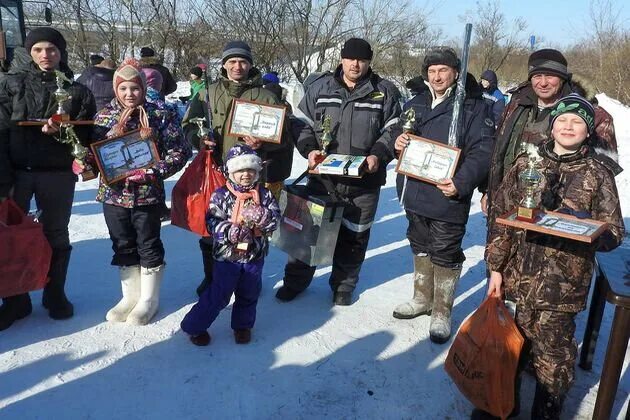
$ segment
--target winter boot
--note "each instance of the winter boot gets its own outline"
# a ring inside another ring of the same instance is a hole
[[[393,313],[393,317],[400,319],[411,319],[421,315],[431,312],[434,290],[434,284],[433,280],[434,272],[433,265],[428,256],[420,256],[414,255],[414,294],[412,299],[397,306]]]
[[[251,329],[236,329],[238,330],[234,330],[234,336],[236,345],[237,344],[246,344],[250,342],[251,340]]]
[[[133,266],[123,266],[119,268],[122,293],[122,299],[111,309],[106,313],[106,320],[114,322],[125,322],[129,314],[138,302],[140,295],[140,265],[135,265]]]
[[[136,325],[146,325],[154,317],[158,310],[159,304],[159,297],[160,287],[164,272],[165,264],[152,268],[141,267],[140,278],[140,297],[137,303],[126,319],[128,323]]]
[[[201,248],[203,266],[204,270],[204,277],[202,281],[199,285],[196,290],[197,295],[200,297],[204,290],[211,284],[213,272],[213,251],[212,242],[208,243],[206,238],[202,238],[199,242],[200,250]]]
[[[451,335],[451,313],[454,300],[454,292],[461,273],[461,267],[457,268],[450,268],[434,265],[434,296],[430,327],[430,340],[438,344],[442,344],[448,341]]]
[[[196,335],[190,335],[189,338],[192,343],[198,346],[206,346],[210,344],[211,338],[211,337],[207,331],[205,331],[201,333]]]
[[[291,301],[301,293],[292,289],[285,285],[282,285],[277,291],[275,297],[281,301],[286,302]]]
[[[558,395],[553,395],[541,384],[537,381],[534,400],[531,412],[531,420],[559,420],[564,401],[564,395],[556,396]]]
[[[28,293],[18,295],[4,298],[3,299],[3,303],[0,307],[0,332],[10,327],[16,320],[22,319],[31,314],[32,310],[32,306],[30,297]]]
[[[352,292],[346,291],[335,291],[333,294],[333,301],[334,305],[341,306],[348,306],[352,305]]]
[[[49,273],[49,281],[46,285],[42,297],[42,303],[45,308],[48,309],[50,318],[60,320],[71,318],[74,312],[72,303],[67,298],[65,292],[65,285],[72,247],[64,250],[53,249]]]

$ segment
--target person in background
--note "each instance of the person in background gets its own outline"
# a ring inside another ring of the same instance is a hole
[[[496,126],[500,120],[506,104],[505,97],[502,92],[498,88],[498,79],[496,73],[493,71],[488,69],[481,74],[480,81],[480,86],[482,90],[484,99],[492,111],[491,114]]]
[[[177,89],[177,84],[173,76],[168,68],[164,66],[162,60],[158,57],[157,57],[153,48],[146,46],[141,48],[140,53],[140,62],[142,67],[146,67],[153,68],[159,71],[162,75],[163,83],[160,93],[164,96],[171,94]]]
[[[113,75],[116,67],[114,62],[110,58],[104,59],[91,67],[86,68],[77,80],[77,81],[89,88],[95,98],[96,104],[96,110],[98,111],[105,107],[115,96],[113,88]]]

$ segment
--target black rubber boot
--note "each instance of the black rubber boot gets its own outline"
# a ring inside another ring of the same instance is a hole
[[[3,302],[0,308],[0,331],[7,329],[17,320],[22,319],[31,314],[32,310],[32,306],[30,297],[28,293],[14,296],[3,298]]]
[[[67,298],[65,292],[65,284],[72,247],[64,250],[53,249],[52,257],[49,272],[49,281],[44,290],[42,298],[42,304],[49,311],[49,315],[52,319],[61,320],[71,318],[75,312],[72,304]]]
[[[213,266],[214,258],[213,260],[213,255],[212,238],[202,238],[199,242],[200,249],[202,254],[202,259],[204,271],[204,277],[202,281],[199,285],[196,290],[197,295],[200,296],[203,292],[212,282]]]
[[[541,384],[537,382],[536,385],[536,390],[533,404],[531,412],[531,420],[559,420],[563,405],[565,396],[563,395],[553,395]]]
[[[352,292],[346,291],[337,291],[333,293],[333,303],[338,306],[348,306],[352,305]]]

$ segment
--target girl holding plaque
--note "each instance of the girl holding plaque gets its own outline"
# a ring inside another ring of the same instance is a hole
[[[95,132],[98,140],[124,137],[128,133],[139,129],[139,140],[147,140],[150,147],[156,146],[159,158],[147,167],[129,170],[121,180],[106,183],[102,173],[96,199],[103,203],[103,211],[113,245],[114,253],[111,264],[120,267],[120,278],[123,298],[106,315],[107,321],[124,322],[139,325],[146,325],[158,311],[159,290],[164,271],[164,248],[160,238],[161,220],[161,204],[164,199],[164,180],[182,169],[192,153],[189,145],[185,140],[176,112],[159,104],[146,102],[147,85],[145,76],[136,60],[128,58],[115,72],[113,82],[116,98],[95,116]],[[133,167],[135,159],[141,162],[141,158],[129,144],[127,153],[121,153],[126,164]]]
[[[493,224],[486,250],[486,261],[490,275],[488,295],[505,293],[505,298],[517,302],[515,321],[526,339],[525,352],[521,359],[531,360],[535,371],[536,392],[532,410],[532,418],[558,419],[560,415],[564,399],[574,379],[574,367],[577,349],[574,337],[576,315],[585,308],[592,276],[595,251],[611,251],[621,243],[624,233],[624,228],[614,176],[619,168],[612,159],[596,154],[588,146],[590,137],[594,135],[594,110],[590,103],[578,95],[573,94],[559,100],[551,114],[551,140],[541,145],[538,151],[541,158],[537,163],[537,170],[543,174],[539,189],[542,207],[548,210],[569,214],[582,218],[589,218],[608,223],[608,229],[591,244],[570,239],[513,228],[497,223]],[[496,192],[496,205],[501,215],[518,206],[523,194],[518,182],[519,176],[527,167],[528,155],[519,157]]]

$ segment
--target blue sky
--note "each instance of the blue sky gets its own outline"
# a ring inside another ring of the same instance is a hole
[[[506,16],[508,22],[519,16],[524,18],[528,24],[526,39],[532,34],[538,38],[543,37],[545,41],[543,46],[554,46],[561,47],[570,45],[581,39],[586,38],[592,31],[590,13],[591,0],[500,0],[501,10]],[[439,0],[435,1],[415,0],[418,5],[426,10],[432,10],[429,23],[442,30],[446,38],[459,38],[463,35],[464,23],[458,18],[468,11],[474,12],[477,8],[475,0]],[[620,11],[620,24],[630,30],[630,2],[622,0],[612,0],[614,10]]]

